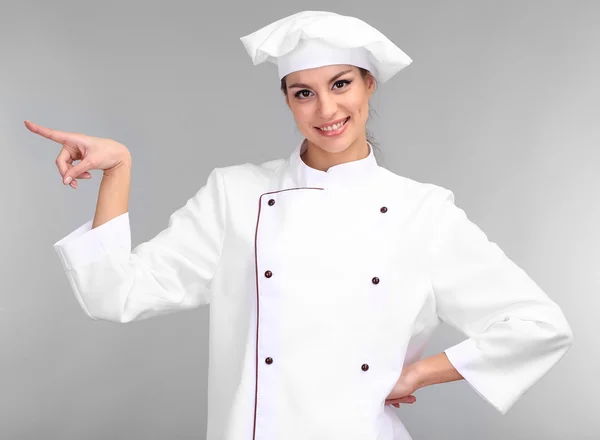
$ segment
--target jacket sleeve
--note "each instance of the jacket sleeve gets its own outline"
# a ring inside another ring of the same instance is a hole
[[[573,340],[572,331],[562,311],[525,272],[506,256],[496,243],[489,241],[485,233],[467,218],[465,212],[454,204],[454,194],[450,190],[442,189],[441,208],[434,222],[430,245],[430,274],[439,319],[467,335],[467,339],[445,350],[448,359],[474,390],[503,415],[566,354]]]
[[[131,233],[128,212],[92,229],[93,218],[54,244],[55,248],[76,298],[87,315],[93,319],[113,321],[123,323],[208,304],[210,300],[210,285],[220,259],[225,231],[225,192],[223,178],[219,169],[214,169],[210,174],[205,185],[180,208],[170,215],[168,226],[152,239],[131,249]]]

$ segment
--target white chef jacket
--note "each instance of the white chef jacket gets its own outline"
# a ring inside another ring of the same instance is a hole
[[[210,304],[208,411],[207,440],[411,440],[394,407],[384,403],[405,366],[420,359],[431,334],[442,321],[465,333],[466,339],[444,351],[451,362],[472,388],[503,415],[567,353],[573,339],[572,331],[560,308],[455,205],[452,191],[433,184],[419,182],[395,174],[377,164],[371,145],[368,158],[332,166],[327,172],[308,167],[300,157],[307,144],[300,141],[289,158],[213,169],[203,187],[170,217],[167,229],[132,250],[128,212],[92,229],[90,220],[54,244],[77,300],[90,318],[124,323]]]

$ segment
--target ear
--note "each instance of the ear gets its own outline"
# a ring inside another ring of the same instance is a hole
[[[374,78],[370,73],[367,77],[367,87],[369,95],[369,99],[372,96],[375,91],[377,87],[377,84]]]

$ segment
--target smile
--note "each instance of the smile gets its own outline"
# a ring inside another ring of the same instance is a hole
[[[344,120],[336,124],[335,124],[321,128],[315,127],[315,128],[321,135],[326,136],[335,136],[340,134],[344,132],[346,128],[348,120],[350,119],[350,116]]]

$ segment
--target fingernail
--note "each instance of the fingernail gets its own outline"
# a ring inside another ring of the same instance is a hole
[[[64,181],[65,184],[69,184],[71,182],[72,178],[71,176],[68,176]]]

